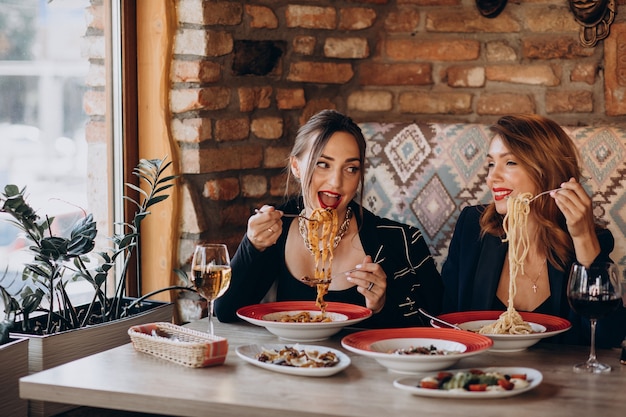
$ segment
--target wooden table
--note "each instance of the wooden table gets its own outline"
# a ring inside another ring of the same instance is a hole
[[[543,373],[544,381],[536,389],[514,397],[479,401],[418,397],[393,387],[392,381],[402,375],[389,372],[372,359],[348,352],[352,365],[335,376],[316,378],[287,375],[268,371],[242,361],[234,350],[241,344],[282,343],[266,330],[246,323],[226,324],[215,322],[216,333],[228,338],[230,349],[226,362],[221,366],[196,369],[188,368],[137,352],[128,344],[51,369],[24,377],[20,381],[20,396],[27,399],[50,401],[112,409],[181,416],[270,416],[274,417],[315,416],[346,416],[365,417],[396,416],[503,416],[507,417],[548,416],[554,417],[591,416],[623,416],[626,409],[626,366],[620,365],[618,349],[597,351],[599,359],[613,366],[613,372],[603,375],[575,374],[571,365],[587,358],[588,348],[540,344],[524,352],[512,353],[487,353],[462,359],[455,367],[520,366],[538,369]],[[338,348],[344,332],[330,339],[315,344]],[[189,325],[200,330],[206,329],[206,319]]]

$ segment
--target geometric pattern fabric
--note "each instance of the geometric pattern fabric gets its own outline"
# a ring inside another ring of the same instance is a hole
[[[486,174],[486,155],[491,137],[488,125],[478,124],[408,123],[359,123],[367,142],[366,167],[363,201],[366,208],[378,215],[412,225],[420,228],[440,271],[448,251],[448,247],[459,213],[465,206],[490,202],[491,196],[485,182]],[[624,269],[626,265],[626,128],[616,127],[567,127],[563,129],[572,137],[580,152],[584,177],[590,178],[584,185],[594,202],[594,212],[598,221],[611,230],[615,239],[615,249],[610,257]]]

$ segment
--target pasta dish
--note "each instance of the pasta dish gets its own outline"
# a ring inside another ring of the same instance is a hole
[[[292,314],[284,314],[279,317],[276,321],[281,322],[304,323],[332,322],[333,320],[329,317],[322,314],[312,314],[307,311],[303,311],[298,313]]]
[[[530,210],[530,203],[531,193],[523,193],[514,198],[509,198],[507,202],[507,212],[503,220],[503,227],[506,237],[502,242],[508,242],[509,281],[507,310],[493,323],[482,327],[478,333],[483,334],[532,334],[532,326],[523,320],[521,316],[514,308],[514,299],[517,291],[516,280],[519,272],[524,273],[524,264],[529,248],[529,237],[527,223]]]
[[[307,236],[315,261],[314,282],[319,282],[315,285],[317,289],[316,304],[324,314],[327,303],[324,301],[324,297],[328,292],[332,270],[332,263],[335,238],[337,236],[339,227],[337,214],[335,210],[318,208],[313,211],[307,223]]]

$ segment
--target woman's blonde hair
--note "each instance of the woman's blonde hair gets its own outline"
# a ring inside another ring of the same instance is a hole
[[[502,117],[490,129],[495,136],[499,136],[506,147],[516,158],[518,163],[525,168],[537,190],[543,191],[558,188],[562,182],[568,181],[572,177],[580,181],[581,174],[579,153],[573,141],[557,123],[547,118],[537,115],[511,115]],[[565,218],[551,197],[534,200],[531,212],[538,222],[537,239],[541,249],[545,250],[548,262],[562,271],[573,255],[573,242],[567,230]],[[489,234],[497,236],[503,236],[502,220],[503,216],[497,213],[494,202],[487,206],[480,219],[482,234]]]

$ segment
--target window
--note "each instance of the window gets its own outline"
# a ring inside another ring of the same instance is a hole
[[[60,234],[66,232],[76,220],[86,213],[93,213],[98,223],[99,237],[97,251],[110,246],[106,238],[110,235],[113,216],[111,192],[114,176],[113,145],[115,115],[110,97],[118,97],[119,82],[114,85],[107,80],[113,60],[111,55],[119,53],[119,48],[106,49],[108,45],[115,45],[117,33],[107,16],[119,21],[115,3],[109,11],[109,2],[86,0],[0,0],[0,149],[0,187],[11,184],[26,188],[29,203],[41,215],[55,216],[53,233]],[[6,221],[6,214],[0,213],[0,278],[5,270],[7,275],[20,275],[24,265],[33,256],[22,250],[25,242],[18,229]],[[113,42],[105,41],[105,34],[110,34]],[[77,285],[76,293],[83,293],[82,285]],[[115,154],[118,160],[122,159],[119,149]]]

